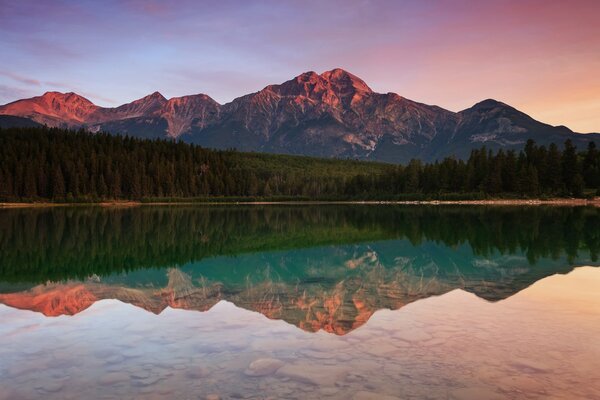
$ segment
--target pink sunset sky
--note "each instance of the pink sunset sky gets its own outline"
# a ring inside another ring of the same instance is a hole
[[[49,90],[74,91],[103,106],[116,106],[158,90],[167,97],[204,93],[223,103],[272,83],[279,83],[311,69],[319,73],[339,66],[359,76],[378,92],[395,92],[410,99],[458,111],[486,98],[493,98],[509,104],[544,122],[567,126],[579,132],[600,132],[600,1],[589,0],[553,1],[442,1],[352,1],[175,1],[50,1],[0,0],[0,104],[37,95]]]

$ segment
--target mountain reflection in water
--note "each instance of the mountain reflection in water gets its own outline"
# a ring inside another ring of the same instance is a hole
[[[341,336],[321,332],[308,333],[282,321],[271,320],[222,300],[202,314],[169,308],[158,316],[114,300],[100,301],[75,317],[65,316],[53,318],[0,305],[0,399],[215,399],[335,399],[352,400],[449,399],[453,400],[548,399],[600,399],[600,268],[580,267],[567,274],[547,277],[505,300],[491,303],[461,290],[415,302],[398,311],[381,310],[360,328]]]
[[[0,303],[16,308],[38,311],[48,316],[77,314],[99,300],[116,299],[158,314],[168,307],[204,311],[225,300],[245,309],[259,312],[271,319],[281,319],[311,333],[321,329],[341,336],[366,323],[378,309],[398,309],[414,301],[460,289],[490,301],[505,299],[547,276],[571,271],[576,265],[597,265],[600,248],[600,212],[598,208],[540,207],[343,206],[315,206],[145,207],[118,209],[94,207],[0,210]]]

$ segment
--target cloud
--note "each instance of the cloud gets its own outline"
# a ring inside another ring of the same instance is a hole
[[[22,45],[31,53],[36,55],[40,59],[55,60],[59,59],[78,60],[83,55],[74,49],[74,47],[69,47],[65,44],[61,44],[56,41],[49,40],[45,38],[37,37],[30,37],[22,41]]]
[[[3,84],[0,83],[0,104],[4,104],[15,101],[19,99],[32,97],[37,94],[30,90]]]
[[[84,97],[89,99],[94,103],[96,104],[96,101],[100,101],[104,103],[108,103],[113,105],[117,104],[121,104],[116,101],[110,98],[94,93],[88,91],[76,90],[70,90]]]
[[[53,91],[74,92],[87,98],[93,99],[94,102],[99,101],[113,105],[118,103],[118,102],[103,95],[88,91],[65,83],[46,81],[41,81],[29,78],[7,71],[0,71],[0,76],[5,76],[16,82],[26,85],[28,87],[15,86],[8,84],[2,84],[0,81],[0,104],[4,104],[10,102],[15,101],[19,99],[32,97],[41,95],[45,91]]]
[[[0,71],[0,75],[7,77],[13,80],[27,85],[35,86],[39,86],[42,84],[39,80],[22,76],[18,74],[10,72],[11,71]]]

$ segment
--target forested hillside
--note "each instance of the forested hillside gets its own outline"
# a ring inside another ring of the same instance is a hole
[[[600,154],[593,142],[585,149],[576,149],[569,140],[561,150],[557,145],[539,146],[530,140],[521,152],[507,151],[492,152],[484,148],[473,150],[467,162],[448,157],[442,161],[427,164],[415,159],[406,165],[396,165],[348,160],[321,159],[308,157],[209,150],[189,144],[164,140],[148,140],[51,128],[0,128],[0,201],[95,201],[119,199],[139,200],[208,199],[305,199],[328,200],[363,199],[391,200],[400,199],[571,196],[578,197],[595,193],[600,187]]]

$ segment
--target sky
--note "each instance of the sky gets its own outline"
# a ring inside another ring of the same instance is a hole
[[[542,121],[555,125],[565,125],[578,132],[600,132],[600,0],[545,1],[537,0],[496,0],[492,1],[432,0],[403,1],[349,0],[318,1],[184,0],[170,2],[133,0],[127,1],[60,1],[0,0],[0,104],[54,90],[79,93],[99,105],[112,107],[137,99],[158,90],[167,98],[204,92],[222,104],[271,84],[286,81],[306,71],[324,72],[339,66],[360,77],[376,92],[394,92],[413,100],[459,112],[488,97],[503,101]]]

